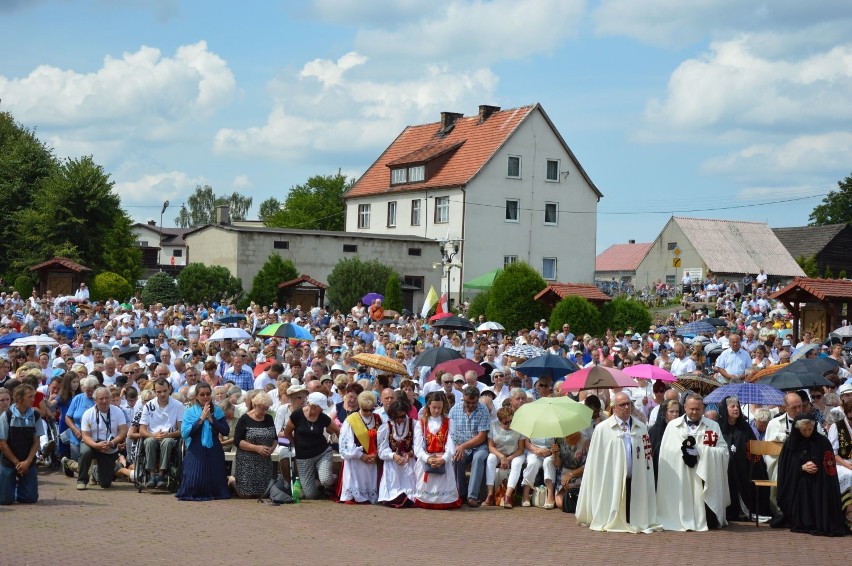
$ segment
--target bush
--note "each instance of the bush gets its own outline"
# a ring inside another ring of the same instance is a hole
[[[90,299],[93,301],[103,301],[109,299],[114,299],[123,302],[129,299],[133,294],[133,286],[123,277],[113,272],[105,271],[94,277],[90,291]]]
[[[538,321],[546,316],[547,310],[544,305],[533,300],[534,296],[547,286],[544,280],[531,266],[524,262],[516,262],[506,267],[497,277],[492,286],[486,315],[489,320],[501,323],[509,332],[514,332],[524,328],[532,328],[534,322]]]
[[[185,301],[191,304],[237,301],[241,299],[243,295],[242,285],[239,279],[231,275],[228,269],[222,266],[208,266],[198,263],[191,263],[182,270],[178,278],[178,290]]]
[[[549,324],[550,329],[560,329],[566,323],[570,324],[572,332],[579,337],[586,333],[595,336],[602,334],[601,313],[592,303],[583,297],[575,296],[570,296],[563,299],[557,304],[552,313]]]
[[[278,253],[272,253],[252,281],[252,287],[248,298],[257,304],[263,306],[270,306],[279,299],[279,284],[297,278],[299,274],[291,259],[284,260]]]
[[[403,297],[401,283],[396,273],[392,273],[388,278],[384,293],[383,307],[387,310],[394,310],[397,312],[401,312],[403,308]]]
[[[601,331],[609,329],[615,332],[619,330],[626,330],[629,326],[638,332],[646,332],[650,326],[652,321],[652,316],[649,309],[643,304],[638,301],[631,300],[624,297],[617,297],[617,298],[603,305],[601,309],[602,326]]]
[[[365,295],[370,292],[378,292],[382,290],[380,282],[387,281],[391,275],[399,277],[391,268],[375,259],[363,263],[357,256],[340,260],[335,266],[328,278],[327,299],[332,306],[346,312],[353,306]]]
[[[25,300],[30,297],[34,287],[36,286],[36,282],[34,278],[26,275],[21,275],[15,278],[13,286],[23,300]]]
[[[490,290],[485,290],[476,294],[468,306],[467,317],[477,320],[480,315],[486,315],[488,304],[490,297]]]
[[[141,299],[145,305],[149,305],[161,303],[165,306],[170,306],[175,304],[180,301],[180,294],[174,279],[165,272],[158,272],[149,278],[145,286],[141,292]]]

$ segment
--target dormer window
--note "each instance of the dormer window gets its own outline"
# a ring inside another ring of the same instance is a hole
[[[407,168],[396,168],[391,170],[391,184],[401,184],[407,182]]]
[[[401,167],[391,169],[391,185],[417,182],[421,182],[425,180],[425,165],[417,165],[415,166]]]
[[[419,165],[417,166],[413,166],[408,168],[408,182],[419,182],[425,180],[425,165]]]

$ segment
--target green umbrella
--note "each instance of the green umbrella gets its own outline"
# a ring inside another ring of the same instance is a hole
[[[545,397],[531,403],[522,405],[514,414],[511,429],[516,431],[529,438],[564,437],[589,427],[592,419],[592,410],[584,404],[574,401],[568,397]]]
[[[500,269],[496,269],[463,284],[464,289],[470,289],[487,290],[491,288],[494,281],[501,271]]]

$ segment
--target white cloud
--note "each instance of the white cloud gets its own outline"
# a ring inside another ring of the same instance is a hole
[[[703,172],[716,173],[732,173],[738,175],[744,175],[749,173],[786,175],[792,172],[803,173],[807,172],[820,173],[847,168],[852,159],[852,132],[832,132],[826,134],[798,136],[784,143],[774,144],[769,143],[752,145],[725,155],[707,160],[702,166]]]
[[[244,174],[243,175],[239,175],[234,178],[231,184],[235,190],[240,190],[250,188],[254,185],[248,176]]]
[[[114,189],[121,198],[123,204],[132,206],[142,204],[146,205],[153,204],[158,208],[163,201],[170,200],[174,207],[176,202],[189,195],[197,185],[203,185],[206,181],[202,178],[193,178],[181,171],[171,171],[162,173],[146,174],[135,180],[119,181],[115,183]],[[139,217],[151,214],[150,210],[136,211],[138,210],[130,210],[134,216]]]
[[[734,198],[738,201],[757,201],[762,202],[783,200],[790,199],[802,199],[806,197],[818,197],[826,194],[833,188],[829,185],[820,186],[802,185],[797,186],[772,186],[750,187],[740,190]]]
[[[650,127],[643,134],[649,138],[672,139],[694,136],[724,136],[739,132],[772,132],[792,129],[814,131],[852,120],[852,106],[847,102],[852,88],[852,42],[806,55],[770,58],[759,53],[766,37],[744,35],[734,40],[714,42],[706,55],[683,62],[671,75],[666,98],[649,100],[644,115]]]
[[[445,66],[412,66],[392,79],[382,80],[373,77],[374,70],[366,57],[352,51],[335,61],[317,59],[306,64],[295,79],[286,78],[273,82],[271,89],[275,102],[265,124],[243,129],[220,129],[215,136],[214,149],[223,154],[250,155],[289,160],[301,158],[315,152],[354,151],[367,148],[374,150],[385,147],[406,124],[437,120],[441,110],[466,110],[491,100],[497,84],[497,77],[488,69],[483,68],[466,71],[453,71]]]
[[[40,65],[26,77],[18,78],[0,77],[0,97],[6,107],[20,120],[43,128],[70,129],[99,124],[146,139],[158,139],[166,132],[175,132],[188,120],[204,118],[230,102],[236,88],[234,76],[225,61],[207,48],[206,42],[180,46],[173,57],[163,56],[159,49],[144,46],[134,53],[125,52],[120,59],[107,55],[101,68],[91,73],[81,73],[48,65]]]

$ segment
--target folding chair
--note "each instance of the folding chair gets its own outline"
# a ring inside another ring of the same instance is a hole
[[[783,444],[777,442],[767,441],[750,440],[748,445],[751,457],[773,456],[777,458],[781,452]],[[757,507],[758,493],[759,489],[765,487],[770,489],[777,486],[777,481],[773,480],[753,479],[754,460],[750,460],[749,476],[751,483],[755,486],[754,493],[752,510],[754,514],[756,527],[759,527],[759,515]]]

